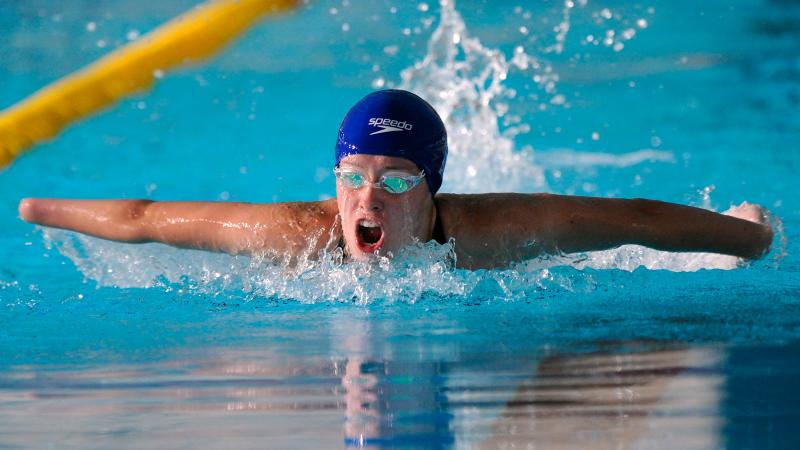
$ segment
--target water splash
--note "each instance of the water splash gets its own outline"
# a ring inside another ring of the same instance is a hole
[[[98,287],[159,287],[166,290],[216,296],[242,292],[252,299],[291,299],[305,303],[335,302],[340,303],[369,304],[380,301],[413,303],[428,296],[458,300],[486,301],[531,298],[541,289],[562,290],[588,289],[586,279],[570,268],[559,269],[472,271],[454,269],[455,259],[452,242],[441,246],[433,242],[411,245],[392,257],[378,257],[371,261],[357,261],[343,264],[341,250],[324,255],[318,260],[307,259],[290,268],[267,258],[249,258],[178,249],[159,244],[123,245],[62,230],[44,229],[46,244],[71,260],[86,278],[94,281]]]
[[[580,167],[595,162],[599,165],[624,167],[646,161],[674,162],[673,153],[648,149],[631,153],[613,154],[584,153],[568,150],[559,153],[547,152],[541,155],[530,147],[516,148],[515,137],[531,130],[512,106],[516,99],[524,98],[527,107],[537,111],[569,105],[565,96],[558,92],[559,74],[547,60],[531,54],[521,45],[516,46],[510,58],[499,50],[484,46],[478,39],[469,35],[465,22],[455,7],[455,0],[442,0],[440,20],[429,41],[424,58],[402,72],[399,87],[416,93],[428,100],[441,115],[448,130],[450,148],[443,187],[444,191],[464,193],[491,192],[530,192],[547,190],[545,171],[554,167]],[[570,30],[571,12],[577,6],[586,7],[587,1],[564,0],[561,22],[553,28],[555,42],[541,50],[543,55],[562,52]],[[511,75],[522,78],[538,87],[539,94],[521,93],[507,85]]]
[[[456,10],[453,1],[442,0],[439,26],[432,33],[425,58],[401,72],[400,88],[415,92],[429,101],[441,116],[448,130],[450,147],[443,190],[468,193],[494,191],[531,191],[544,189],[546,185],[543,169],[534,163],[531,151],[516,151],[513,136],[528,129],[527,125],[512,126],[501,132],[499,122],[507,114],[509,107],[507,102],[516,96],[516,92],[503,84],[513,66],[536,71],[540,83],[552,91],[557,77],[549,66],[526,54],[520,48],[510,61],[498,50],[485,47],[477,38],[469,36],[464,21]]]

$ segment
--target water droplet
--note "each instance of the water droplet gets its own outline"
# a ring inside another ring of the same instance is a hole
[[[348,32],[350,30],[350,26],[349,23],[343,23],[341,27],[342,31],[344,32]]]
[[[101,39],[97,41],[96,44],[98,48],[105,48],[107,44],[105,40],[103,39]]]
[[[423,2],[419,4],[418,5],[417,7],[419,11],[426,12],[429,10],[429,6],[427,3]]]
[[[635,29],[631,28],[624,30],[622,34],[622,38],[625,40],[629,40],[633,38],[634,37],[636,33]]]
[[[607,8],[605,8],[600,11],[601,18],[602,17],[605,19],[611,19],[612,17],[612,12]]]
[[[140,32],[137,30],[130,30],[126,35],[127,40],[132,41],[136,40],[140,35]]]
[[[647,27],[648,25],[647,19],[641,18],[639,19],[638,19],[636,23],[639,28],[643,29]]]
[[[650,140],[650,143],[652,147],[657,148],[661,146],[662,142],[662,140],[657,136],[652,136]]]
[[[524,35],[527,35],[529,32],[528,28],[524,26],[520,26],[519,28],[519,32]]]
[[[385,79],[381,77],[380,77],[373,80],[371,85],[373,89],[380,89],[384,87],[385,83]]]
[[[591,137],[592,140],[594,141],[598,141],[600,137],[599,133],[595,131],[596,132],[592,132]]]
[[[162,79],[164,76],[164,71],[160,69],[157,69],[153,71],[153,76],[157,79]]]
[[[337,15],[338,13],[338,9],[335,7],[331,7],[329,10],[329,14],[333,15]]]
[[[97,26],[95,22],[88,22],[86,25],[86,29],[88,32],[92,32],[96,31]]]

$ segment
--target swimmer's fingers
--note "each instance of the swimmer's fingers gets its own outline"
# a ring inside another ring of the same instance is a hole
[[[27,222],[42,225],[51,225],[47,222],[51,220],[54,201],[50,199],[25,198],[20,201],[18,208],[19,217]]]
[[[742,219],[768,226],[767,213],[765,209],[759,205],[748,203],[746,201],[737,206],[733,206],[723,213],[726,215]]]
[[[756,223],[763,227],[759,236],[753,238],[759,242],[761,250],[759,254],[752,259],[757,259],[762,257],[768,253],[774,236],[774,231],[770,223],[769,216],[769,212],[764,208],[759,205],[749,203],[745,201],[737,206],[733,206],[723,213],[726,215]],[[743,259],[740,266],[747,265],[751,259]]]

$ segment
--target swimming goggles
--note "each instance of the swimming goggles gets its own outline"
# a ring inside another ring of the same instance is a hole
[[[425,175],[423,170],[417,175],[411,175],[404,172],[387,172],[382,175],[377,183],[370,183],[362,173],[352,169],[340,168],[338,167],[333,170],[336,177],[343,185],[349,189],[357,190],[366,185],[370,185],[376,188],[382,189],[392,194],[401,194],[410,190],[421,183]]]

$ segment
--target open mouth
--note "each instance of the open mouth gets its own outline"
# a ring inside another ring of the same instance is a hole
[[[364,219],[358,222],[356,228],[356,233],[358,246],[362,251],[372,253],[379,249],[383,242],[384,233],[381,226],[376,222]]]

